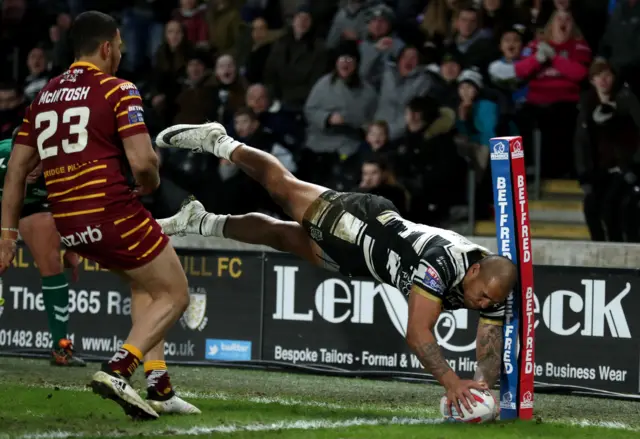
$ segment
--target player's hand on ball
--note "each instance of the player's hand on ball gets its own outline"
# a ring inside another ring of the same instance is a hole
[[[450,405],[453,405],[458,413],[463,413],[461,409],[460,402],[469,412],[473,412],[473,406],[477,405],[476,401],[470,391],[472,389],[481,390],[486,390],[488,389],[486,384],[470,380],[458,380],[446,390],[446,395]]]
[[[16,241],[11,239],[0,239],[0,275],[2,275],[8,268],[12,262],[15,256],[16,250]]]

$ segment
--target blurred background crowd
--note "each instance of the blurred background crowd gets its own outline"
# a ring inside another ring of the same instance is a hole
[[[91,8],[110,13],[120,21],[124,55],[118,76],[134,81],[146,101],[145,119],[152,136],[169,124],[222,121],[231,135],[277,156],[286,167],[301,178],[339,190],[365,191],[388,197],[409,220],[434,225],[449,225],[455,206],[464,205],[476,219],[492,219],[489,139],[496,136],[523,135],[527,165],[536,166],[542,179],[578,179],[584,195],[584,214],[592,240],[639,242],[640,162],[640,103],[640,0],[130,0],[0,0],[0,138],[7,138],[22,119],[24,109],[49,79],[66,69],[72,61],[67,35],[74,15]],[[235,214],[259,210],[278,217],[283,215],[262,190],[230,163],[210,156],[162,150],[161,190],[148,201],[156,217],[174,213],[187,192],[197,196],[210,211]],[[537,138],[540,153],[533,155]]]

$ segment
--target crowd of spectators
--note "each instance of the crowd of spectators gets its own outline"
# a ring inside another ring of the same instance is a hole
[[[136,83],[146,101],[145,121],[153,135],[169,124],[221,121],[232,135],[279,158],[286,167],[301,178],[340,190],[366,191],[388,197],[408,219],[437,226],[446,222],[451,206],[465,203],[469,174],[477,181],[476,218],[492,216],[488,140],[494,136],[523,135],[527,164],[533,164],[534,131],[541,135],[540,167],[543,178],[578,178],[585,194],[584,211],[593,240],[638,242],[640,202],[640,105],[636,97],[640,87],[640,0],[126,0],[0,0],[0,137],[7,138],[21,120],[24,109],[51,77],[66,69],[72,60],[67,35],[74,16],[87,9],[99,9],[118,18],[125,47],[119,75]],[[194,193],[209,210],[228,213],[257,211],[283,215],[262,190],[227,161],[180,151],[162,152],[162,189],[151,202],[158,216],[173,213],[182,193]]]

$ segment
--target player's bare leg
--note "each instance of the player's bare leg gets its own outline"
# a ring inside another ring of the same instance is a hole
[[[309,238],[301,225],[305,214],[309,208],[327,188],[299,180],[272,155],[243,144],[228,136],[223,126],[217,123],[211,123],[200,125],[177,125],[166,129],[157,136],[156,143],[162,147],[175,147],[187,149],[197,152],[207,152],[231,161],[266,189],[272,198],[295,222],[278,221],[261,214],[251,214],[231,217],[209,214],[204,219],[198,231],[206,236],[224,237],[248,243],[266,245],[279,250],[293,253],[308,260],[317,265],[325,266],[319,246]],[[167,228],[164,233],[172,233]],[[186,233],[197,233],[191,230]]]
[[[243,144],[226,135],[226,131],[222,125],[216,122],[200,125],[176,125],[163,130],[157,137],[156,142],[159,147],[174,147],[186,149],[198,152],[207,152],[231,161],[266,189],[270,195],[290,217],[301,224],[305,213],[311,205],[327,188],[299,180],[284,167],[277,158],[270,154]]]
[[[167,245],[151,262],[141,267],[120,273],[132,284],[145,291],[150,296],[151,301],[133,322],[132,328],[124,344],[109,362],[104,364],[102,370],[93,375],[92,385],[94,392],[119,403],[130,417],[144,419],[156,419],[160,415],[129,385],[129,379],[147,353],[162,342],[166,333],[177,321],[189,305],[188,283],[183,268],[173,247]]]
[[[191,404],[185,401],[175,394],[170,378],[165,361],[164,350],[165,340],[163,339],[148,352],[144,357],[144,370],[147,383],[147,402],[158,414],[198,414],[202,412]],[[132,311],[131,315],[133,323],[145,318],[144,310],[151,304],[153,300],[150,294],[145,291],[137,285],[132,285],[131,305]]]
[[[164,339],[164,335],[178,320],[187,308],[189,303],[188,284],[183,268],[173,247],[167,245],[159,255],[151,262],[141,267],[124,272],[134,283],[151,296],[152,302],[145,308],[143,317],[135,321],[127,339],[126,343],[134,346],[142,353],[148,352]]]
[[[67,337],[67,327],[69,316],[69,304],[68,281],[64,273],[63,266],[60,256],[60,236],[50,213],[43,212],[33,214],[21,219],[19,223],[20,233],[36,263],[42,280],[42,291],[52,338],[52,357],[51,361],[52,365],[84,367],[86,363],[81,359],[75,356],[72,343]]]
[[[169,218],[157,220],[167,235],[175,235],[182,236],[189,234],[211,237],[226,238],[250,244],[267,246],[279,251],[294,254],[316,265],[324,266],[324,262],[320,257],[322,250],[310,239],[302,226],[294,221],[281,221],[260,213],[251,213],[237,216],[227,215],[219,215],[207,212],[202,204],[193,198],[189,198],[177,214]]]

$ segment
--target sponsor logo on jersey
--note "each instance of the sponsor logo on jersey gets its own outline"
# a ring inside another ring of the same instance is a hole
[[[445,286],[438,273],[435,268],[427,264],[424,280],[424,284],[429,288],[435,292],[441,294],[445,292]]]
[[[69,82],[76,82],[78,75],[83,73],[84,71],[83,69],[79,68],[76,68],[68,70],[67,71],[63,73],[63,77],[61,78],[60,83]]]
[[[319,228],[315,227],[311,226],[313,227],[310,227],[310,234],[311,238],[315,241],[321,241],[323,238],[323,234],[321,230]]]
[[[452,274],[450,272],[449,266],[448,264],[445,256],[438,256],[435,261],[441,271],[440,271],[445,277],[445,279],[450,279],[452,278]]]
[[[78,232],[61,237],[62,242],[68,247],[72,247],[77,246],[83,244],[89,244],[96,243],[102,241],[103,235],[99,227],[87,226],[86,230]]]
[[[143,108],[140,106],[129,106],[128,111],[128,120],[130,124],[141,123],[139,122],[144,122],[143,112]]]

